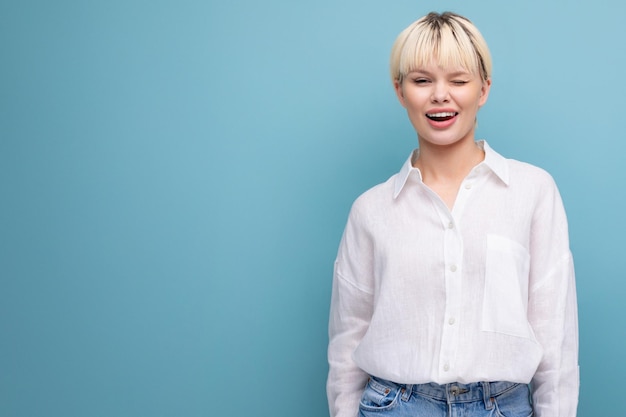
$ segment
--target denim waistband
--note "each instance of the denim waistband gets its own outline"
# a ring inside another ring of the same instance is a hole
[[[438,400],[445,401],[452,403],[463,402],[470,402],[484,400],[486,404],[490,401],[491,397],[497,396],[518,386],[519,383],[501,381],[491,382],[479,382],[466,384],[458,383],[450,383],[441,385],[433,383],[419,384],[400,384],[385,380],[375,377],[371,377],[370,384],[380,384],[380,386],[396,386],[403,392],[405,396],[410,393],[415,393]]]

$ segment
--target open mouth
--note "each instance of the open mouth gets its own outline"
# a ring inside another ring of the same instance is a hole
[[[453,118],[457,115],[458,115],[458,112],[439,112],[441,113],[436,113],[426,114],[426,117],[434,121],[441,122],[449,120]]]

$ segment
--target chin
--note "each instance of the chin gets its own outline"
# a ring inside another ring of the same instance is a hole
[[[441,132],[428,132],[430,133],[425,135],[421,135],[420,136],[418,132],[418,137],[424,142],[433,145],[445,147],[446,146],[450,146],[467,141],[471,140],[473,143],[474,139],[474,133],[473,129],[471,129],[465,133]]]
[[[444,147],[451,146],[461,143],[467,140],[466,137],[460,138],[456,137],[452,138],[424,138],[423,136],[422,141],[423,142],[431,145]]]

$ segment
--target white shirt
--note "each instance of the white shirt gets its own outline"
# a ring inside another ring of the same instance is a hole
[[[329,371],[327,390],[331,417],[355,417],[368,374],[399,383],[466,383],[488,381],[532,382],[535,417],[575,417],[579,389],[577,308],[573,263],[569,246],[567,220],[557,187],[549,173],[531,165],[502,157],[481,140],[486,158],[470,172],[461,185],[452,210],[422,182],[420,171],[412,166],[413,154],[395,176],[362,194],[353,204],[335,263],[329,327]]]

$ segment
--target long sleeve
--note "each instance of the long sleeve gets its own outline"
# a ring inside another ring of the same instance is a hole
[[[579,385],[578,354],[578,325],[574,267],[569,245],[567,222],[559,193],[555,185],[551,181],[543,193],[534,215],[531,236],[531,262],[528,316],[537,340],[543,348],[543,356],[532,381],[534,410],[537,417],[575,417],[577,408]]]
[[[369,376],[357,366],[352,359],[352,355],[358,344],[367,330],[372,313],[373,292],[367,283],[372,273],[372,245],[363,228],[359,225],[357,210],[353,209],[343,237],[335,264],[329,323],[329,346],[328,350],[329,372],[327,383],[327,393],[331,417],[356,417],[361,394]]]

